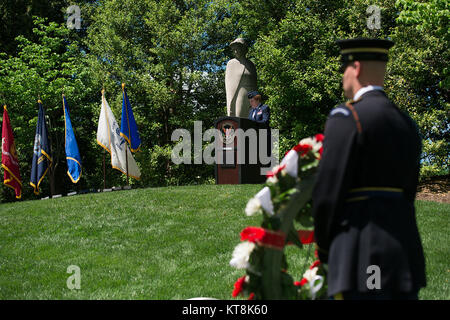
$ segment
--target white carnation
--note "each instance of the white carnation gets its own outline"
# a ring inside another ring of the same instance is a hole
[[[252,216],[258,213],[261,209],[261,203],[259,199],[255,198],[251,198],[248,202],[245,209],[245,212],[247,216]]]
[[[255,195],[255,198],[259,200],[262,208],[270,215],[274,215],[274,209],[273,204],[271,199],[271,195],[270,188],[266,186]]]
[[[230,265],[238,269],[246,269],[249,265],[249,258],[251,253],[255,247],[255,244],[251,242],[245,241],[247,242],[243,242],[236,246],[233,252],[232,258],[230,262]]]
[[[314,267],[313,269],[309,269],[304,273],[303,278],[304,278],[310,283],[316,276],[318,269],[318,267]]]
[[[314,139],[310,137],[306,138],[305,138],[300,141],[299,144],[303,145],[304,144],[313,146],[315,143],[315,139]]]
[[[323,144],[322,143],[322,142],[317,141],[315,137],[307,137],[309,138],[305,138],[300,141],[299,144],[304,144],[312,146],[312,149],[315,153],[319,151]]]
[[[314,152],[318,152],[322,147],[323,146],[322,142],[318,141],[314,138],[313,149]]]
[[[275,175],[270,177],[268,178],[267,178],[266,182],[272,184],[276,184],[278,181],[277,177]]]
[[[313,146],[313,150],[316,154],[317,151],[318,153],[319,151],[322,147],[322,143],[318,142],[320,143],[318,143]]]

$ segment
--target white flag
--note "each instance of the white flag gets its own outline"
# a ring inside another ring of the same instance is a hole
[[[97,132],[97,140],[98,144],[107,150],[111,155],[111,163],[112,167],[126,174],[126,152],[128,156],[128,175],[136,179],[140,179],[140,171],[132,155],[124,138],[120,134],[120,128],[118,125],[110,107],[107,102],[102,91],[102,103]]]

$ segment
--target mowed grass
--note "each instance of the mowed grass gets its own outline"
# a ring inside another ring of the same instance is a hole
[[[260,217],[247,217],[244,212],[247,201],[261,189],[261,185],[202,185],[193,186],[143,189],[96,194],[80,195],[55,199],[20,202],[0,205],[0,299],[186,299],[196,297],[211,297],[219,299],[230,299],[235,280],[244,274],[244,270],[237,270],[229,266],[233,249],[239,242],[239,232],[248,225],[260,226]],[[448,279],[450,274],[449,230],[450,205],[418,201],[416,205],[418,222],[426,254],[428,286],[420,292],[420,299],[450,299]],[[302,251],[290,245],[287,250],[291,276],[300,281],[303,270],[314,260],[313,250],[306,247]],[[67,268],[72,265],[79,266],[81,273],[81,290],[69,290],[66,281],[72,274],[67,272]]]
[[[416,201],[416,212],[417,222],[419,229],[424,250],[426,262],[427,287],[419,293],[419,299],[441,299],[450,300],[450,286],[449,282],[450,278],[450,204],[446,204],[427,201]]]

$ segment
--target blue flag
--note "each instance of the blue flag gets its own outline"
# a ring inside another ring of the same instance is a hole
[[[123,94],[122,115],[121,124],[121,128],[120,135],[129,143],[131,151],[134,152],[138,151],[141,142],[132,110],[131,105],[128,98],[126,93],[125,84],[122,84]]]
[[[39,188],[40,184],[44,178],[52,163],[52,160],[50,150],[50,145],[48,139],[48,132],[45,120],[45,113],[40,100],[38,100],[39,109],[38,116],[38,120],[36,130],[34,145],[32,164],[31,177],[30,185],[34,188],[34,192],[37,196],[39,193]]]
[[[77,183],[81,177],[82,168],[81,163],[81,159],[70,118],[69,110],[65,96],[63,94],[63,103],[65,123],[65,147],[66,157],[68,169],[67,173],[72,181],[73,183]]]

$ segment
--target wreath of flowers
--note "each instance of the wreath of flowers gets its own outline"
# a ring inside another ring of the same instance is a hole
[[[299,143],[286,153],[280,164],[267,173],[267,179],[264,188],[248,201],[245,211],[247,216],[261,215],[263,219],[260,227],[248,226],[240,234],[242,242],[235,247],[230,263],[233,267],[246,270],[246,275],[238,279],[234,285],[233,297],[240,295],[246,296],[250,299],[318,299],[326,297],[326,265],[321,264],[319,260],[315,261],[304,274],[300,281],[296,281],[287,273],[288,266],[284,249],[285,245],[294,245],[302,249],[304,245],[311,245],[314,241],[312,210],[312,193],[314,178],[322,153],[323,134],[318,134],[313,137],[303,139]],[[295,229],[295,224],[300,225],[300,230]]]

